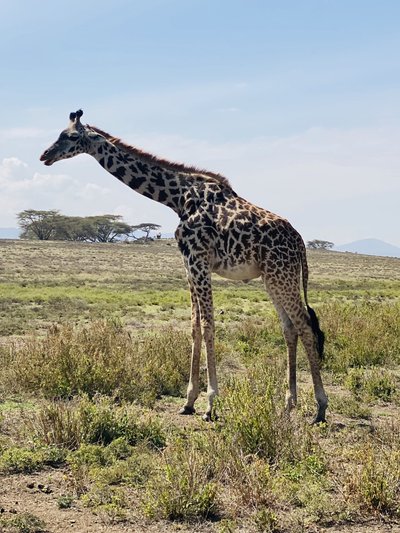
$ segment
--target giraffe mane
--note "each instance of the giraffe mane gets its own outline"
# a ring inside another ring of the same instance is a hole
[[[131,145],[127,144],[117,137],[113,136],[106,132],[94,126],[87,125],[87,127],[106,138],[111,143],[117,147],[122,149],[127,152],[139,157],[148,162],[154,164],[158,164],[168,169],[176,171],[181,171],[190,174],[195,174],[205,176],[211,180],[221,184],[225,188],[232,188],[229,180],[220,174],[200,169],[194,166],[189,166],[181,163],[173,162],[160,158],[154,155],[141,150]]]

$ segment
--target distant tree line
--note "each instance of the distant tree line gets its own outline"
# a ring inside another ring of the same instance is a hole
[[[310,249],[319,249],[326,250],[331,249],[334,245],[334,243],[329,241],[314,239],[316,240],[307,241],[307,248]]]
[[[123,221],[121,216],[107,214],[103,215],[83,217],[67,216],[61,214],[56,210],[43,211],[33,210],[25,210],[17,214],[18,224],[21,230],[20,239],[77,241],[84,242],[115,242],[119,240],[140,240],[147,242],[151,239],[150,235],[152,231],[158,231],[157,238],[161,237],[159,230],[162,226],[152,223],[142,223],[138,225],[130,225]]]

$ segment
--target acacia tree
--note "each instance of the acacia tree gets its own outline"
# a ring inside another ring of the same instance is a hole
[[[50,240],[63,240],[87,242],[114,242],[124,237],[131,236],[135,238],[134,231],[141,231],[145,234],[143,238],[144,242],[147,242],[151,231],[155,231],[161,228],[161,226],[153,223],[144,223],[136,226],[132,226],[124,222],[121,216],[108,214],[95,216],[83,217],[74,217],[61,215],[57,210],[46,211],[26,210],[17,214],[18,222],[22,230],[21,238],[29,239]]]
[[[122,217],[119,215],[103,215],[99,216],[87,217],[86,219],[92,227],[88,236],[88,240],[92,242],[115,242],[118,238],[129,235],[132,230],[132,226],[122,221]]]
[[[320,249],[324,250],[331,249],[334,245],[334,243],[329,241],[315,239],[311,241],[307,241],[307,248],[312,249]]]
[[[17,214],[18,225],[19,225],[22,231],[20,237],[23,239],[30,239],[49,240],[55,237],[57,225],[57,221],[60,216],[59,211],[55,210],[46,211],[40,210],[34,210],[25,210]]]
[[[93,226],[87,217],[83,217],[63,216],[59,215],[57,222],[57,230],[54,239],[59,240],[63,240],[83,242],[87,241],[89,236],[91,236],[93,232]]]
[[[145,233],[144,238],[143,236],[144,242],[148,242],[151,230],[152,231],[156,231],[160,229],[161,227],[160,225],[152,223],[142,223],[138,225],[136,225],[131,227],[131,236],[134,238],[138,238],[133,234],[137,231],[141,231]]]

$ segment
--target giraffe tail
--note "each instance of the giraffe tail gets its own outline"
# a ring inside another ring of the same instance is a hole
[[[307,293],[308,279],[308,266],[307,262],[306,251],[304,243],[301,238],[301,244],[300,248],[301,252],[302,280],[303,284],[304,298],[306,306],[310,319],[310,324],[313,332],[315,336],[317,345],[317,350],[321,361],[324,357],[324,350],[325,336],[324,332],[320,328],[319,321],[314,309],[309,306],[308,301]]]
[[[324,350],[325,336],[324,332],[320,329],[319,322],[318,318],[314,310],[307,304],[307,310],[310,317],[311,326],[317,341],[317,349],[319,356],[320,360],[324,360]]]

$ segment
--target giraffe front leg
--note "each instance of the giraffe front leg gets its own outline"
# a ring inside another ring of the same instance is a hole
[[[218,395],[218,389],[214,343],[215,330],[214,323],[213,304],[212,299],[211,280],[208,276],[208,286],[203,287],[202,296],[199,300],[202,332],[206,348],[207,370],[207,377],[208,381],[207,390],[207,408],[203,418],[204,420],[209,421],[216,417],[213,407],[214,398]]]
[[[201,335],[200,316],[198,303],[194,292],[194,288],[189,283],[191,297],[192,313],[191,321],[192,325],[192,351],[190,375],[187,391],[187,400],[185,404],[179,412],[179,414],[186,415],[190,415],[195,413],[194,405],[199,393],[199,378],[200,364],[201,342]]]
[[[193,344],[191,376],[189,382],[187,403],[182,411],[194,412],[193,403],[198,394],[199,388],[199,366],[201,343],[201,335],[205,342],[206,351],[208,386],[207,387],[207,408],[203,417],[207,422],[213,419],[213,402],[215,397],[218,393],[215,353],[214,348],[214,323],[212,293],[210,268],[207,261],[202,258],[196,258],[195,256],[186,260],[185,264],[188,276],[192,300],[192,324]]]

